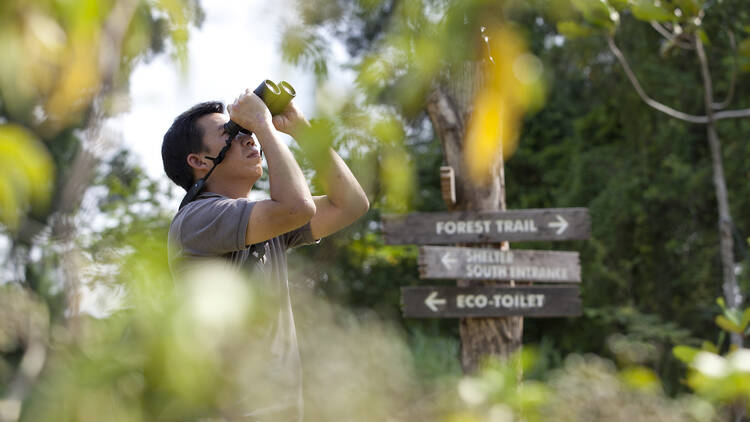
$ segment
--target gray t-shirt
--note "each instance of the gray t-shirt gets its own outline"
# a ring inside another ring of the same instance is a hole
[[[297,246],[314,243],[309,223],[297,229],[268,240],[263,247],[265,252],[260,260],[255,257],[251,248],[244,243],[249,218],[255,202],[245,198],[231,199],[212,192],[204,192],[194,201],[186,205],[175,215],[169,229],[169,265],[177,284],[191,265],[205,261],[223,258],[234,267],[251,273],[253,282],[262,282],[264,289],[278,299],[279,311],[271,326],[261,330],[264,338],[258,338],[258,353],[265,366],[256,384],[260,390],[243,405],[250,420],[302,420],[301,368],[290,298],[287,270],[286,250]],[[270,388],[262,389],[264,383],[274,383],[273,397],[259,398]]]

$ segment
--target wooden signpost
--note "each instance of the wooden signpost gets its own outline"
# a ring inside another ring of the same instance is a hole
[[[509,251],[509,242],[544,241],[558,241],[589,238],[591,231],[588,210],[584,208],[506,210],[504,156],[497,150],[484,178],[471,177],[469,169],[472,164],[465,155],[469,142],[476,141],[475,137],[467,137],[472,116],[477,94],[481,92],[496,68],[495,62],[490,55],[446,68],[447,77],[436,84],[426,103],[426,109],[442,147],[444,163],[441,169],[441,193],[449,212],[384,216],[383,222],[384,237],[387,244],[455,245],[447,249],[421,248],[420,271],[423,278],[456,278],[456,287],[406,287],[401,290],[404,316],[422,318],[459,318],[459,334],[461,341],[461,363],[465,373],[475,372],[487,354],[507,358],[522,345],[523,316],[573,316],[581,314],[581,302],[578,296],[578,286],[564,286],[560,283],[581,283],[581,275],[578,254],[540,251]],[[489,252],[461,251],[457,244],[465,246],[472,243],[491,248]],[[553,285],[515,286],[515,281],[555,283]],[[500,137],[498,146],[506,141],[505,137]],[[490,39],[483,35],[484,43]]]
[[[537,241],[583,239],[590,237],[590,218],[587,208],[558,208],[479,212],[418,213],[384,216],[383,229],[386,243],[427,245],[461,243],[496,243],[508,241]],[[486,285],[455,287],[402,287],[402,303],[404,316],[418,318],[461,318],[522,316],[527,317],[549,317],[576,316],[581,314],[581,303],[578,286],[533,286]],[[508,250],[451,246],[421,246],[419,258],[420,278],[435,279],[518,281],[553,283],[581,283],[581,272],[578,252],[522,250]]]
[[[484,286],[462,287],[443,286],[437,287],[418,286],[414,287],[401,287],[404,317],[424,318],[505,317],[503,316],[521,315],[527,317],[549,317],[578,316],[582,313],[578,287],[558,286],[530,286],[516,287]]]
[[[383,228],[386,244],[422,244],[487,243],[527,241],[533,241],[587,239],[590,235],[590,217],[586,208],[558,208],[556,209],[534,209],[503,211],[479,212],[414,213],[403,215],[388,215],[383,217]]]
[[[541,251],[531,250],[506,250],[479,248],[424,246],[419,249],[419,264],[420,278],[437,279],[471,279],[531,281],[560,283],[565,282],[581,282],[581,275],[578,252]]]

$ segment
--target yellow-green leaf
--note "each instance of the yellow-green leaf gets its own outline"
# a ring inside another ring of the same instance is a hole
[[[716,354],[718,354],[718,349],[716,345],[709,341],[703,341],[701,347],[702,350],[710,352]]]
[[[748,308],[743,312],[741,320],[739,325],[740,325],[741,330],[743,331],[748,328],[748,324],[750,324],[750,308]]]
[[[44,208],[49,201],[53,180],[53,165],[52,160],[44,145],[30,133],[21,127],[13,125],[0,125],[0,167],[3,171],[0,175],[0,223],[13,230],[17,229],[23,219],[25,213],[32,208]]]
[[[698,349],[688,346],[680,345],[673,348],[672,352],[675,357],[681,361],[686,364],[690,364],[692,362],[699,351]]]
[[[727,331],[740,334],[742,330],[739,325],[722,315],[716,317],[715,321],[718,326],[724,330]]]
[[[723,297],[718,297],[716,300],[717,305],[724,310],[725,308],[726,310],[726,305],[724,300]]]
[[[612,30],[619,21],[619,14],[604,1],[600,0],[572,0],[573,5],[582,15],[587,22],[595,26]]]
[[[593,34],[592,28],[577,23],[572,21],[563,21],[557,23],[557,31],[562,35],[566,37],[571,39],[588,37]]]
[[[671,21],[676,19],[674,12],[669,11],[659,5],[658,6],[654,0],[638,0],[633,3],[632,8],[633,15],[639,20],[648,21],[655,21],[662,22]]]
[[[750,38],[748,38],[741,41],[738,46],[738,50],[737,50],[740,55],[750,58]],[[750,239],[749,237],[748,242],[750,245]]]
[[[655,392],[661,390],[661,384],[658,377],[648,368],[640,366],[627,368],[620,372],[620,376],[625,383],[632,388],[650,392]]]
[[[711,43],[710,39],[707,34],[703,29],[699,29],[696,31],[701,41],[704,45],[711,45]]]
[[[673,0],[674,4],[679,7],[682,12],[682,18],[688,17],[692,17],[697,16],[703,4],[703,0]]]

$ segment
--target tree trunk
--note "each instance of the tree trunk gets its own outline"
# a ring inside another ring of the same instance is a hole
[[[738,310],[742,305],[743,299],[735,274],[734,242],[732,231],[732,220],[729,205],[720,141],[715,127],[716,123],[713,107],[712,81],[709,70],[708,63],[700,37],[695,36],[696,51],[701,65],[701,72],[703,81],[705,109],[708,120],[706,124],[707,136],[710,149],[714,184],[718,210],[718,222],[723,281],[722,288],[727,307]],[[736,333],[731,333],[731,343],[739,347],[743,345],[742,337]]]
[[[505,210],[503,164],[501,158],[494,168],[490,183],[484,186],[478,186],[472,183],[464,166],[463,148],[467,117],[470,113],[470,101],[477,86],[477,73],[474,66],[469,65],[462,72],[463,78],[459,77],[452,78],[454,86],[437,88],[428,100],[427,109],[437,135],[441,140],[446,164],[454,169],[456,181],[456,204],[447,204],[448,209],[484,211]],[[461,361],[464,372],[469,373],[476,371],[483,358],[490,355],[505,359],[521,346],[523,322],[523,318],[515,316],[502,318],[466,318],[460,320],[461,354]],[[491,281],[487,282],[474,280],[457,280],[458,287],[482,284],[497,284]],[[486,247],[499,247],[496,243]],[[506,243],[502,248],[508,248]]]

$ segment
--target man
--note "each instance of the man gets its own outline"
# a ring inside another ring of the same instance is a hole
[[[328,163],[323,168],[322,178],[326,195],[317,197],[312,196],[299,166],[278,132],[288,133],[304,144],[299,136],[311,127],[300,110],[291,102],[281,114],[272,117],[264,102],[252,92],[247,90],[227,107],[229,117],[224,114],[223,105],[217,102],[200,103],[177,117],[163,138],[162,153],[166,174],[177,184],[187,190],[214,167],[214,159],[225,145],[227,136],[223,128],[228,119],[253,132],[255,137],[241,132],[234,138],[223,160],[211,173],[205,184],[205,189],[197,198],[180,209],[173,219],[169,233],[170,266],[177,281],[188,264],[221,257],[238,268],[246,268],[260,274],[266,286],[276,290],[280,308],[267,339],[258,339],[258,346],[265,349],[269,360],[267,374],[275,384],[284,386],[285,394],[273,396],[270,403],[252,396],[245,414],[251,420],[282,420],[299,421],[302,417],[300,362],[289,294],[285,251],[289,248],[314,242],[349,225],[366,212],[370,205],[365,193],[342,159],[332,150],[328,151]],[[254,184],[262,175],[261,155],[255,139],[266,155],[269,177],[270,199],[257,201],[248,199]],[[269,380],[257,379],[260,385]]]

